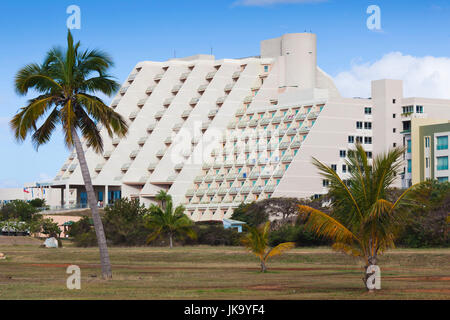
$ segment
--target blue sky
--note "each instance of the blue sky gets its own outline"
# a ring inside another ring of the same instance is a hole
[[[112,55],[116,64],[111,73],[122,83],[137,61],[147,60],[163,61],[173,57],[175,50],[178,57],[213,51],[217,58],[236,58],[259,54],[259,44],[261,40],[279,36],[285,33],[312,31],[318,35],[318,65],[341,83],[337,86],[345,93],[357,95],[354,83],[346,83],[344,79],[361,82],[361,92],[365,93],[371,77],[385,76],[388,63],[406,62],[405,66],[428,66],[431,75],[439,75],[440,83],[450,78],[450,3],[446,0],[415,1],[397,0],[376,0],[372,1],[354,0],[208,0],[175,1],[135,0],[124,1],[43,0],[39,1],[1,1],[0,14],[0,144],[4,152],[0,158],[0,187],[21,187],[23,183],[42,180],[54,176],[65,160],[68,153],[63,144],[59,130],[48,145],[42,147],[36,153],[29,140],[20,145],[15,142],[7,125],[8,121],[25,102],[27,98],[18,97],[13,90],[13,79],[17,70],[27,63],[40,62],[48,49],[55,45],[64,45],[66,34],[67,6],[74,4],[81,8],[82,18],[81,30],[74,31],[74,36],[86,47],[103,49]],[[373,32],[366,27],[367,6],[377,4],[381,10],[382,31]],[[405,71],[393,75],[418,80],[407,85],[412,89],[430,87],[423,94],[440,94],[432,90],[437,86]],[[422,59],[426,56],[434,57],[431,61]],[[444,82],[444,88],[450,87],[450,82]],[[397,55],[385,56],[395,51]]]

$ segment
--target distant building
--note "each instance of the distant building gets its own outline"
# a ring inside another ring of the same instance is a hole
[[[309,197],[327,193],[328,182],[322,178],[310,160],[315,157],[332,166],[344,180],[349,174],[345,162],[347,151],[359,143],[363,144],[369,158],[396,146],[407,146],[413,121],[419,118],[450,119],[450,100],[404,97],[402,80],[382,80],[372,81],[372,98],[342,98],[330,77],[317,66],[316,35],[309,33],[298,33],[262,41],[260,57],[215,60],[213,56],[201,55],[162,62],[145,61],[137,64],[110,106],[126,118],[130,126],[126,139],[110,138],[105,130],[100,128],[104,141],[104,154],[96,154],[85,140],[86,157],[98,200],[108,205],[120,197],[136,198],[146,205],[154,202],[155,196],[160,190],[167,190],[177,204],[185,205],[187,215],[194,220],[222,220],[230,217],[233,211],[240,203],[275,197]],[[70,204],[69,191],[76,189],[76,205],[87,206],[87,197],[76,154],[72,152],[54,179],[52,188],[62,188],[61,205]],[[412,177],[407,170],[407,160],[404,173],[394,184],[399,187],[410,185]]]
[[[436,179],[442,182],[449,181],[449,159],[450,153],[449,148],[450,120],[413,119],[410,133],[405,135],[407,147],[406,159],[407,163],[405,176],[405,180],[410,184],[414,184],[429,179]]]

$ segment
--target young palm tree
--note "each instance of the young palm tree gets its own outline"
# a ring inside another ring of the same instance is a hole
[[[169,237],[170,248],[173,248],[173,238],[176,236],[182,236],[186,235],[192,239],[196,239],[196,234],[193,229],[193,223],[184,213],[185,208],[182,206],[177,206],[174,210],[171,196],[169,195],[165,204],[164,208],[154,205],[150,205],[150,214],[146,217],[148,218],[147,225],[153,232],[148,236],[147,244],[156,239],[159,235],[164,234]]]
[[[249,231],[242,239],[242,244],[246,247],[255,255],[260,259],[261,267],[261,272],[265,273],[267,269],[266,264],[269,258],[274,256],[279,255],[295,246],[295,242],[290,242],[282,243],[273,248],[269,248],[268,244],[269,240],[270,222],[265,223],[257,227],[253,227],[246,225],[243,226]]]
[[[365,151],[361,145],[357,145],[355,150],[350,150],[346,163],[350,173],[350,177],[345,183],[333,169],[314,158],[313,161],[322,176],[330,181],[329,188],[329,194],[331,201],[331,214],[327,214],[319,210],[299,204],[300,217],[306,218],[306,227],[317,234],[334,240],[333,248],[351,255],[362,258],[366,264],[366,269],[377,264],[378,256],[388,249],[394,247],[394,240],[399,230],[404,224],[408,211],[406,207],[413,204],[411,192],[417,185],[412,186],[406,190],[396,199],[390,202],[389,188],[396,178],[402,165],[401,160],[404,150],[400,148],[395,148],[374,158],[370,165]],[[370,275],[366,273],[363,280],[367,288],[367,281]]]
[[[156,194],[155,200],[160,202],[160,205],[163,210],[165,210],[166,203],[171,199],[171,197],[166,191],[162,190],[160,190],[157,195]]]
[[[103,52],[96,50],[80,51],[80,42],[74,44],[72,36],[69,30],[67,40],[67,49],[53,48],[47,54],[43,64],[30,64],[18,71],[15,80],[15,86],[18,94],[25,95],[31,90],[35,91],[40,95],[30,100],[27,106],[20,109],[10,122],[16,138],[19,142],[24,141],[29,133],[32,133],[31,139],[36,149],[49,141],[53,132],[57,125],[61,123],[65,139],[65,143],[68,148],[75,147],[87,193],[89,205],[91,209],[100,252],[102,271],[103,278],[110,279],[112,274],[102,222],[98,212],[97,203],[82,145],[78,132],[89,142],[94,150],[99,153],[103,151],[103,143],[97,123],[101,124],[111,137],[114,133],[123,138],[126,134],[128,127],[124,119],[110,108],[99,98],[95,94],[102,93],[110,97],[120,86],[106,73],[113,63],[110,57]],[[38,123],[41,119],[43,122],[38,129]]]

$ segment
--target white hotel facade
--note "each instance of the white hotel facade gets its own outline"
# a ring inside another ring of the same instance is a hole
[[[161,190],[167,190],[177,204],[186,206],[186,214],[194,220],[219,220],[231,216],[233,209],[241,203],[273,197],[309,197],[326,193],[327,182],[320,176],[311,161],[313,156],[332,166],[344,180],[348,172],[345,162],[346,153],[359,141],[363,144],[370,157],[395,146],[407,146],[412,118],[450,119],[450,100],[403,97],[402,80],[378,80],[372,82],[372,98],[342,98],[330,77],[316,65],[316,35],[309,33],[285,34],[279,38],[261,41],[261,56],[239,59],[215,60],[213,56],[201,55],[162,62],[139,62],[131,72],[111,106],[129,122],[129,135],[124,139],[111,139],[103,129],[104,154],[97,154],[84,142],[87,161],[99,201],[108,204],[121,197],[138,198],[147,205],[153,202],[156,194]],[[52,183],[52,188],[61,188],[61,205],[65,204],[69,190],[77,189],[77,204],[87,204],[83,181],[75,152],[72,152]],[[397,186],[408,186],[411,178],[405,166],[405,174],[399,176]]]

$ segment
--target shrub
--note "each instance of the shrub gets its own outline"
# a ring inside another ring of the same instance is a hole
[[[1,208],[0,213],[0,219],[4,221],[12,219],[17,219],[21,221],[28,222],[32,220],[36,212],[37,214],[37,209],[28,203],[24,201],[20,200],[15,200],[8,203]]]
[[[315,234],[305,230],[304,225],[284,225],[279,228],[271,232],[269,238],[269,242],[270,246],[276,246],[279,244],[286,242],[295,242],[297,247],[308,246],[316,246],[329,245],[330,243],[328,240],[322,239],[315,235]]]
[[[115,245],[125,245],[129,246],[138,245],[145,245],[149,232],[145,225],[145,217],[150,211],[140,204],[138,199],[130,200],[125,198],[117,200],[112,206],[105,207],[105,214],[103,218],[103,222],[106,235],[108,241]]]
[[[241,234],[235,229],[225,229],[222,222],[200,222],[196,223],[194,229],[198,237],[197,244],[202,244],[216,246],[222,245],[225,246],[236,246],[240,244],[240,240]]]

